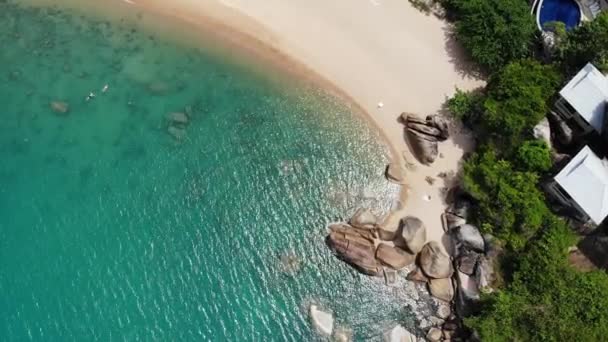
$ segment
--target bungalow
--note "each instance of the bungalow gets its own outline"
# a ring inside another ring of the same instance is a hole
[[[564,206],[574,209],[578,214],[578,219],[587,222],[590,220],[596,225],[600,225],[608,215],[608,160],[599,158],[587,145],[554,177],[554,182],[551,182],[548,187],[549,192]]]
[[[580,131],[584,134],[595,130],[598,134],[602,134],[604,126],[606,107],[608,100],[608,78],[604,75],[592,64],[590,62],[577,73],[559,93],[559,97],[555,104],[556,113],[566,120],[575,124]]]

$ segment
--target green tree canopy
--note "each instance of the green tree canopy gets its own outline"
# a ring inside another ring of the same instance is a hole
[[[516,148],[524,140],[530,137],[533,128],[546,114],[548,110],[548,100],[554,93],[561,81],[561,77],[554,67],[530,60],[524,60],[509,64],[500,72],[491,77],[487,89],[487,95],[484,105],[484,110],[478,121],[481,127],[481,132],[488,135],[501,146]]]
[[[456,34],[458,39],[469,52],[476,62],[489,70],[495,70],[514,60],[530,56],[530,51],[534,41],[537,30],[527,2],[522,0],[444,0],[444,5],[456,21]]]
[[[551,152],[548,145],[543,140],[531,140],[523,143],[518,149],[514,161],[514,165],[517,170],[541,173],[548,171],[552,165]]]
[[[592,62],[599,68],[603,70],[608,70],[608,12],[603,12],[592,21],[587,21],[582,24],[568,33],[563,41],[561,41],[558,47],[558,56],[565,71],[570,74],[575,73],[587,63]]]
[[[491,232],[506,242],[513,249],[520,249],[525,243],[540,227],[548,210],[544,202],[544,196],[537,188],[538,177],[535,173],[516,171],[508,161],[500,160],[492,148],[485,151],[476,153],[464,165],[463,187],[470,195],[477,200],[478,207],[476,221],[483,230]]]

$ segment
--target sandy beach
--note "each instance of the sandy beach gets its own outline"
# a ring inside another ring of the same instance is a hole
[[[387,220],[385,229],[394,229],[398,219],[406,215],[417,216],[426,224],[428,239],[442,242],[443,232],[440,217],[445,208],[441,193],[445,182],[436,176],[443,172],[448,173],[456,171],[464,151],[471,149],[471,140],[461,133],[459,127],[452,130],[450,139],[439,146],[440,157],[429,167],[418,163],[407,145],[403,125],[396,120],[402,112],[412,112],[422,117],[440,112],[445,101],[457,89],[471,89],[481,86],[483,82],[469,75],[461,51],[451,37],[449,25],[435,16],[422,13],[405,0],[336,0],[329,2],[321,0],[296,1],[270,0],[175,0],[170,2],[158,0],[117,0],[116,6],[106,6],[96,3],[83,5],[98,7],[100,11],[121,15],[128,6],[169,16],[207,30],[213,30],[222,41],[253,51],[271,63],[321,83],[360,108],[381,131],[391,148],[393,160],[404,167],[407,161],[415,166],[406,171],[406,184],[403,193],[404,208]],[[432,186],[426,180],[428,176],[437,179]],[[76,7],[84,6],[75,0],[71,5]],[[193,32],[183,32],[184,36],[192,37]],[[36,4],[53,0],[36,0]]]
[[[407,160],[416,164],[407,174],[407,184],[404,188],[405,204],[403,210],[392,218],[397,219],[406,214],[417,216],[425,222],[429,240],[442,241],[443,232],[440,216],[445,207],[440,192],[445,183],[437,177],[438,173],[456,171],[464,151],[471,148],[471,141],[454,130],[451,139],[439,145],[441,157],[429,167],[416,162],[404,138],[403,126],[396,121],[399,114],[405,111],[424,116],[439,112],[446,99],[457,89],[471,89],[482,85],[481,81],[470,77],[462,67],[460,52],[450,37],[450,28],[445,22],[415,9],[405,0],[337,0],[329,2],[323,0],[295,1],[273,0],[256,1],[246,0],[177,0],[168,5],[154,0],[137,0],[136,5],[156,6],[190,21],[211,18],[253,38],[302,65],[333,85],[365,111],[382,132],[391,146],[395,160],[403,164]],[[432,186],[425,181],[428,176],[438,179]],[[395,219],[386,224],[388,229],[396,227]]]

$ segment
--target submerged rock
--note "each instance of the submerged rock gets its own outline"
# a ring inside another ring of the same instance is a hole
[[[331,313],[326,312],[321,310],[314,304],[310,306],[310,316],[314,327],[320,332],[324,334],[329,336],[332,334],[333,330],[334,319]]]
[[[189,119],[187,115],[185,113],[179,112],[172,112],[167,115],[167,118],[172,124],[177,125],[186,125],[189,123]]]
[[[417,340],[416,336],[412,334],[408,331],[401,325],[397,325],[392,329],[384,333],[384,342],[416,342]]]
[[[186,131],[185,129],[173,126],[169,126],[167,130],[168,133],[174,138],[179,141],[183,140],[186,136]]]
[[[410,251],[411,253],[416,254],[420,252],[426,241],[427,237],[426,233],[426,229],[423,223],[419,218],[411,216],[406,217],[401,219],[399,224],[399,228],[400,234],[398,234],[396,242],[398,245],[402,245]]]
[[[378,222],[377,217],[369,209],[363,208],[359,208],[351,218],[349,222],[351,226],[358,228],[371,229],[375,228]]]
[[[419,258],[420,266],[424,273],[429,277],[438,279],[443,278],[448,278],[452,275],[453,271],[452,265],[449,256],[444,252],[436,241],[430,241],[429,243],[425,244],[420,253]]]
[[[376,251],[376,257],[379,261],[388,266],[396,270],[401,269],[408,265],[412,264],[415,260],[415,255],[407,253],[407,252],[396,247],[392,247],[386,244],[382,243],[378,247]]]
[[[69,105],[67,102],[61,101],[52,101],[50,104],[51,109],[56,113],[61,114],[67,114],[69,111]]]

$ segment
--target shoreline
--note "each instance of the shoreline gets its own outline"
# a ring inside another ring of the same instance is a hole
[[[71,0],[61,0],[60,4],[75,8],[94,8],[98,13],[118,18],[132,18],[139,25],[182,42],[201,40],[209,40],[221,49],[240,55],[245,59],[249,56],[266,71],[277,70],[293,76],[302,81],[314,84],[349,104],[355,114],[363,116],[379,133],[390,152],[390,159],[400,165],[405,175],[405,183],[399,193],[403,208],[393,212],[383,225],[388,230],[396,229],[397,222],[402,216],[411,215],[419,217],[427,226],[427,241],[438,241],[447,249],[440,217],[446,206],[442,198],[442,180],[437,177],[440,172],[451,173],[458,171],[462,155],[473,148],[471,140],[457,128],[450,139],[439,146],[440,156],[431,167],[420,164],[413,155],[405,139],[404,128],[397,120],[401,112],[412,112],[422,117],[441,112],[443,103],[458,88],[468,90],[484,85],[482,81],[467,77],[457,64],[462,63],[454,46],[449,37],[449,26],[443,21],[415,10],[409,3],[384,0],[388,3],[341,0],[328,4],[321,0],[312,0],[306,4],[283,4],[281,0],[254,1],[236,0],[177,0],[169,4],[158,0],[115,0],[115,6]],[[57,0],[25,0],[26,3],[42,5],[56,4]],[[353,24],[372,11],[369,21]],[[416,170],[407,170],[407,162],[414,162]],[[427,184],[428,177],[435,178],[435,184]],[[159,26],[157,18],[167,19]],[[383,102],[382,108],[376,104]]]

